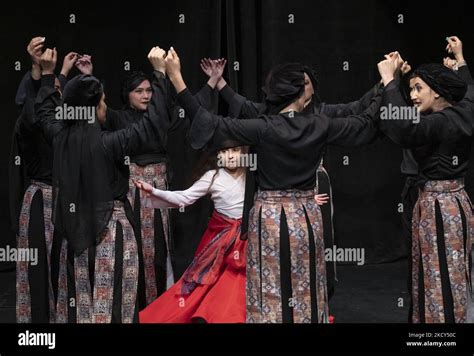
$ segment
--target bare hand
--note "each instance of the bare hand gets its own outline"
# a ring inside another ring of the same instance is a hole
[[[458,62],[454,59],[447,57],[443,59],[443,65],[452,70],[457,70],[458,66]]]
[[[61,71],[61,75],[62,73],[66,77],[69,73],[71,69],[72,69],[78,58],[78,54],[75,52],[70,52],[64,57],[63,64]]]
[[[329,196],[326,194],[316,194],[315,196],[315,200],[318,206],[319,204],[320,206],[326,204],[329,200]]]
[[[204,73],[210,77],[214,77],[219,79],[222,77],[223,73],[226,63],[226,59],[220,58],[221,59],[212,60],[208,58],[205,58],[201,60],[200,66]]]
[[[209,76],[209,79],[207,83],[210,87],[215,88],[221,81],[225,81],[222,76],[224,71],[225,66],[227,61],[223,58],[212,60],[208,58],[202,59],[200,64],[201,68],[205,74]]]
[[[397,71],[400,67],[401,65],[399,59],[398,53],[395,55],[385,55],[386,59],[378,63],[378,69],[382,79],[382,80],[385,86],[386,85],[392,81],[395,77],[395,75]]]
[[[401,74],[404,75],[405,75],[411,71],[411,67],[407,61],[404,61],[400,69]]]
[[[137,180],[133,179],[133,182],[137,188],[149,194],[152,194],[153,190],[153,186],[148,183],[144,182],[145,181]]]
[[[166,69],[165,60],[166,55],[166,51],[157,46],[151,49],[148,55],[148,58],[153,67],[155,71],[159,71],[163,73],[165,73]]]
[[[181,70],[180,59],[173,47],[171,47],[165,60],[166,66],[166,71],[169,77],[172,78],[176,77],[181,75]]]
[[[448,53],[452,53],[455,57],[458,62],[464,61],[463,54],[463,48],[461,40],[456,36],[452,36],[445,38],[448,42],[446,49]]]
[[[47,48],[45,51],[41,56],[40,60],[40,64],[42,68],[42,73],[43,75],[50,74],[54,74],[55,66],[56,68],[57,58],[57,53],[56,48],[52,49]]]
[[[401,68],[405,61],[403,59],[400,53],[396,51],[394,51],[387,54],[386,53],[385,58],[388,59],[394,59],[398,68]]]
[[[44,45],[45,37],[34,37],[29,43],[27,47],[27,51],[32,59],[32,63],[39,66],[40,64],[40,60],[42,53],[42,49]]]
[[[85,54],[83,55],[78,57],[78,58],[75,64],[76,68],[83,74],[93,75],[93,66],[90,55]]]

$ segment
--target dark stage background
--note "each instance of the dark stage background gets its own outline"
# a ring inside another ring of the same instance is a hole
[[[166,48],[173,45],[180,55],[185,79],[192,90],[197,91],[207,79],[198,66],[202,57],[226,57],[229,62],[224,76],[235,89],[255,101],[261,98],[260,88],[266,72],[275,64],[286,61],[299,61],[314,67],[320,81],[320,95],[328,104],[355,100],[379,80],[376,65],[384,53],[398,49],[412,65],[441,60],[444,55],[445,36],[458,35],[464,43],[465,56],[468,62],[474,55],[473,15],[466,11],[467,2],[418,2],[393,0],[335,1],[215,0],[89,3],[69,0],[60,2],[45,1],[28,4],[18,2],[0,13],[0,37],[3,48],[0,53],[2,114],[0,134],[0,245],[14,244],[14,237],[10,230],[8,204],[8,162],[11,134],[18,112],[14,102],[17,86],[30,65],[26,47],[32,36],[45,35],[47,44],[58,48],[61,66],[63,56],[71,50],[92,55],[95,75],[105,83],[108,104],[115,109],[120,107],[120,85],[124,72],[124,62],[129,60],[132,70],[152,70],[146,58],[149,48],[156,45]],[[403,181],[400,171],[401,149],[384,139],[358,149],[330,148],[324,160],[333,184],[335,236],[338,247],[365,247],[366,263],[379,263],[395,260],[408,254],[402,234],[398,208]],[[211,208],[209,200],[203,199],[183,213],[172,212],[178,275],[182,273],[189,263],[206,225]],[[190,149],[185,135],[190,123],[185,120],[170,134],[169,144],[171,189],[182,189],[188,186],[192,168],[199,154]],[[472,164],[466,181],[470,195],[474,196],[474,169]],[[21,71],[15,71],[15,61],[21,61]],[[70,14],[75,14],[76,23],[70,24]],[[237,60],[240,67],[237,72],[232,65]],[[349,65],[349,70],[342,70],[345,60]],[[349,165],[344,165],[344,156],[349,157]],[[184,15],[184,23],[180,23],[180,14]]]

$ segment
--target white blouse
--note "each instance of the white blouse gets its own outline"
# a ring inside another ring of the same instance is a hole
[[[245,183],[245,173],[236,178],[227,172],[224,168],[219,168],[212,184],[210,184],[217,170],[212,170],[207,172],[188,189],[181,191],[167,191],[154,188],[152,194],[145,198],[144,205],[149,207],[158,208],[180,208],[191,205],[197,200],[205,195],[210,194],[216,210],[220,213],[231,218],[238,219],[242,218],[244,201]]]

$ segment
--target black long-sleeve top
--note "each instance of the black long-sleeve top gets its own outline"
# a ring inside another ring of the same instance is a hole
[[[380,120],[380,129],[396,143],[405,148],[409,148],[418,166],[418,173],[420,180],[447,180],[461,178],[465,176],[467,169],[474,132],[474,85],[469,84],[467,93],[464,99],[458,103],[438,112],[420,116],[419,123],[415,123],[410,120]],[[400,92],[398,81],[395,80],[388,84],[384,91],[382,105],[387,105],[406,107],[407,105]],[[468,79],[469,71],[467,67],[460,67],[460,74],[463,78]]]
[[[102,146],[108,159],[108,166],[103,168],[107,170],[115,200],[125,201],[128,188],[129,171],[126,158],[150,150],[159,139],[162,132],[166,132],[169,124],[168,114],[165,109],[166,85],[164,75],[155,71],[152,83],[153,90],[158,94],[153,96],[147,111],[143,118],[121,130],[101,132]],[[63,105],[59,95],[54,89],[54,76],[47,76],[42,77],[42,85],[36,103],[36,110],[38,118],[46,139],[54,147],[57,135],[67,135],[68,125],[62,120],[55,120],[55,107]]]
[[[199,148],[216,137],[232,139],[238,141],[243,145],[251,145],[257,157],[257,182],[261,190],[285,190],[289,189],[306,190],[315,188],[315,172],[327,144],[331,144],[343,146],[354,146],[369,143],[372,139],[376,128],[373,120],[379,109],[381,98],[380,94],[373,96],[367,109],[361,115],[353,115],[342,118],[333,118],[320,114],[312,114],[284,113],[268,116],[263,115],[254,119],[241,120],[212,114],[201,107],[187,88],[178,95],[179,102],[193,121],[191,129],[191,142],[194,148]]]

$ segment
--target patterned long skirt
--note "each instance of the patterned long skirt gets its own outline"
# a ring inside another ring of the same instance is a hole
[[[247,323],[328,323],[328,301],[321,211],[315,202],[313,190],[305,191],[290,190],[288,191],[259,191],[256,195],[255,203],[250,213],[247,256]]]
[[[17,237],[16,287],[16,318],[18,323],[43,322],[55,322],[55,301],[51,278],[51,253],[53,241],[54,227],[51,220],[52,208],[52,187],[42,182],[32,181],[30,185],[25,192],[21,209],[19,225],[19,233]],[[36,261],[31,260],[32,256],[36,256]]]
[[[471,272],[471,248],[474,235],[474,221],[472,205],[464,189],[463,179],[458,180],[428,181],[421,190],[413,211],[412,240],[412,294],[413,312],[412,321],[416,323],[466,323],[468,305],[472,295]]]
[[[137,291],[139,267],[138,250],[134,231],[126,215],[123,201],[115,201],[112,215],[99,244],[86,250],[80,256],[75,256],[68,247],[67,241],[63,239],[60,254],[60,263],[56,317],[58,323],[74,322],[81,323],[130,323],[138,321]]]
[[[171,252],[170,240],[169,213],[167,209],[156,209],[145,207],[140,203],[144,198],[144,193],[136,188],[132,180],[142,180],[161,190],[167,190],[166,169],[166,164],[162,163],[143,166],[132,163],[130,168],[129,191],[127,195],[133,210],[138,245],[140,250],[140,267],[139,306],[142,309],[153,301],[174,283],[174,276],[171,261],[170,250]]]

